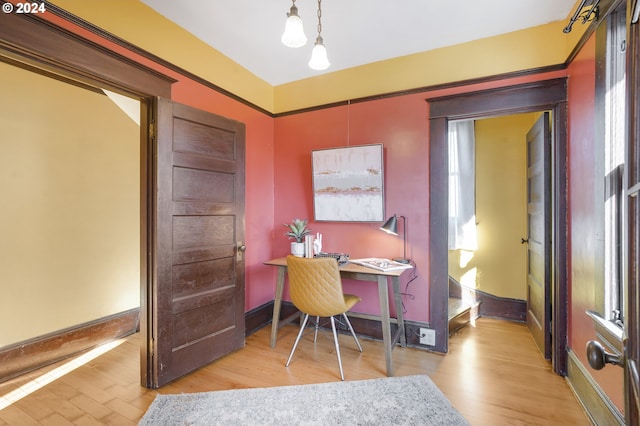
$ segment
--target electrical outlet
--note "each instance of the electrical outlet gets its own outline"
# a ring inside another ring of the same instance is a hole
[[[432,329],[424,328],[420,328],[420,344],[421,344],[429,346],[435,346],[436,336],[436,331]]]

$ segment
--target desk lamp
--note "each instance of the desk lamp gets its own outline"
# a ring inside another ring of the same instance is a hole
[[[397,224],[398,218],[395,214],[387,220],[380,228],[380,230],[393,235],[398,236]],[[404,258],[399,258],[393,259],[394,261],[405,264],[409,264],[410,260],[408,259],[406,254],[407,242],[407,220],[405,216],[400,216],[404,221],[404,230],[403,234],[404,250]]]

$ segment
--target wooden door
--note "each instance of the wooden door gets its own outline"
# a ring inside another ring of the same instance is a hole
[[[245,130],[243,124],[163,99],[157,99],[151,132],[155,134],[155,142],[150,145],[150,180],[148,200],[150,213],[148,228],[149,263],[146,324],[147,349],[142,361],[146,366],[146,386],[157,388],[244,345],[244,190]]]
[[[527,242],[527,325],[536,343],[545,359],[550,359],[551,355],[550,298],[550,203],[547,198],[551,195],[549,170],[550,164],[551,139],[549,121],[549,113],[545,111],[527,134],[527,192],[528,238],[522,242]]]

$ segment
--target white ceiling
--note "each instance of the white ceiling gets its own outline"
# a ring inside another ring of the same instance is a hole
[[[295,49],[284,47],[280,41],[291,0],[140,0],[273,86],[369,63],[506,33],[555,21],[567,21],[572,12],[577,0],[326,0],[322,1],[322,34],[331,65],[326,71],[313,71],[307,65],[317,33],[317,0],[296,0],[308,41],[306,46]]]

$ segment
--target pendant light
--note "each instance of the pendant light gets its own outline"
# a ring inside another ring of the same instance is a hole
[[[304,33],[302,21],[298,14],[298,9],[295,4],[296,0],[292,0],[292,6],[287,14],[287,20],[286,20],[284,33],[282,34],[281,41],[285,46],[293,48],[304,46],[307,41],[306,35]]]
[[[321,36],[321,32],[322,28],[321,23],[321,0],[318,0],[318,10],[317,14],[318,18],[318,35],[315,42],[311,58],[308,64],[311,69],[318,70],[323,70],[327,69],[330,65],[327,55],[327,51],[323,43],[323,40]]]

